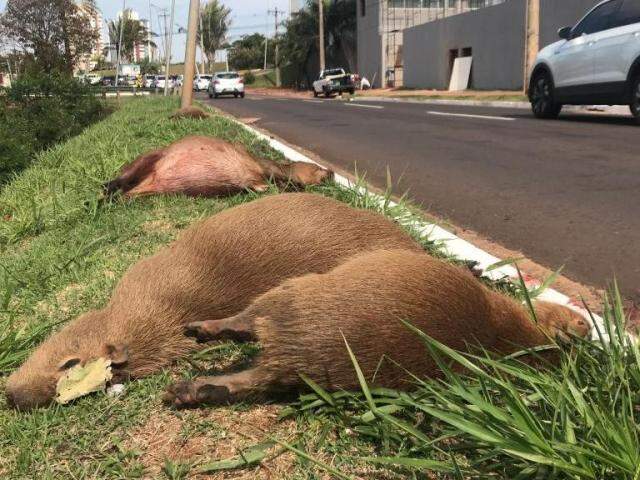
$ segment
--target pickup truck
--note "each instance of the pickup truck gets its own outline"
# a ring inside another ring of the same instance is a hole
[[[355,84],[354,86],[352,75],[348,74],[341,68],[334,69],[329,69],[321,71],[319,79],[313,82],[313,87],[314,97],[324,94],[327,98],[336,93],[348,92],[352,95],[355,91]]]

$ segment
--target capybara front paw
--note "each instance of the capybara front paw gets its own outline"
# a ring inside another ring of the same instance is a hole
[[[198,342],[205,342],[210,340],[214,337],[216,332],[211,332],[211,329],[207,327],[206,322],[199,321],[190,323],[185,326],[185,336],[196,338]]]
[[[217,405],[229,403],[231,397],[229,389],[225,386],[205,383],[201,385],[197,382],[183,381],[169,386],[163,397],[164,402],[179,408],[191,407],[201,405]]]

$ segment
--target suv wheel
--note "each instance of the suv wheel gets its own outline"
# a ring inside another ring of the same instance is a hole
[[[544,71],[535,76],[531,86],[530,99],[533,113],[538,118],[544,119],[557,118],[562,108],[562,104],[557,104],[554,100],[553,84],[550,75]]]
[[[638,74],[632,83],[632,93],[630,107],[631,112],[635,119],[636,123],[640,124],[640,74]]]

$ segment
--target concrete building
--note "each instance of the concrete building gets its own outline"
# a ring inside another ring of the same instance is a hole
[[[152,61],[159,59],[157,47],[153,45],[151,25],[149,20],[141,17],[134,9],[125,9],[126,17],[139,22],[144,26],[147,32],[147,37],[144,42],[135,42],[133,50],[133,56],[130,60],[135,63],[140,63],[143,59],[148,58]],[[117,49],[113,47],[110,51],[111,56],[115,56],[115,60],[111,60],[114,62],[117,61]],[[119,11],[117,15],[118,20],[123,17],[123,11]]]
[[[97,59],[104,55],[105,44],[103,35],[104,25],[104,21],[100,10],[85,1],[79,1],[77,2],[79,13],[87,17],[88,17],[91,27],[97,34],[97,39],[92,48],[91,52],[79,61],[76,69],[86,72],[91,71],[97,63]]]
[[[358,73],[369,78],[376,87],[387,85],[399,87],[447,89],[449,84],[454,58],[461,56],[473,56],[471,87],[477,89],[500,89],[517,90],[523,87],[525,75],[526,24],[527,0],[357,0]],[[573,25],[600,0],[540,0],[539,48],[557,40],[557,28],[568,25]]]

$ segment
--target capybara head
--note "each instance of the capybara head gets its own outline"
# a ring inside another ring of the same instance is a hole
[[[591,332],[591,326],[584,315],[566,306],[554,303],[540,301],[535,303],[534,307],[536,312],[536,316],[540,326],[553,338],[568,339],[569,334],[581,337],[585,337]]]
[[[6,385],[6,394],[9,405],[21,410],[27,410],[51,403],[56,393],[56,386],[59,379],[67,370],[78,364],[82,365],[90,361],[100,357],[111,359],[114,369],[127,363],[127,351],[123,346],[109,342],[104,331],[100,331],[95,326],[102,324],[102,312],[88,312],[45,341],[28,359],[23,365],[8,378]],[[91,324],[91,328],[87,328],[87,324]]]
[[[304,162],[294,162],[290,168],[290,177],[292,181],[299,185],[318,185],[333,179],[334,175],[333,171],[324,168],[316,164]]]

